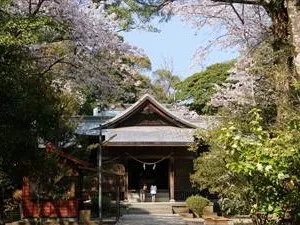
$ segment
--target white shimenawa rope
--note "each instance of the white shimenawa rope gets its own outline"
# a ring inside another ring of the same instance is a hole
[[[144,171],[146,169],[146,165],[153,165],[153,170],[155,170],[156,166],[156,164],[161,162],[166,159],[170,157],[173,153],[168,154],[170,155],[165,156],[158,160],[154,162],[149,162],[143,161],[135,157],[130,155],[130,154],[126,152],[126,153],[129,157],[142,164],[143,164]]]

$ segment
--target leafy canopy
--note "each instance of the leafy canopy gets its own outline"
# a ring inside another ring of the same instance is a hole
[[[164,68],[160,69],[159,69],[153,72],[153,76],[154,80],[153,81],[153,85],[155,86],[156,92],[158,95],[161,95],[159,99],[163,100],[164,101],[170,102],[174,101],[175,89],[176,84],[180,82],[180,78],[177,75],[173,74],[172,69]]]
[[[298,201],[299,197],[299,188],[300,174],[298,169],[300,161],[299,155],[300,151],[299,145],[300,143],[299,117],[295,116],[286,125],[283,129],[269,131],[264,129],[261,124],[262,120],[259,110],[254,109],[249,112],[248,117],[246,122],[242,124],[234,123],[229,123],[222,128],[214,138],[209,139],[213,151],[202,154],[196,162],[196,171],[192,178],[195,182],[199,184],[203,183],[205,187],[218,192],[224,197],[231,199],[235,196],[239,196],[239,202],[244,203],[256,224],[265,224],[280,223],[288,213],[293,221],[299,221],[300,206]],[[220,166],[212,167],[207,172],[207,166],[200,167],[200,163],[206,160],[208,165],[213,165],[216,160],[221,162]],[[205,139],[205,135],[200,135],[199,140]],[[220,154],[215,154],[217,150]]]
[[[176,85],[176,98],[180,100],[185,100],[191,98],[194,100],[190,105],[190,109],[195,110],[200,114],[210,114],[216,111],[216,108],[215,108],[209,104],[212,96],[215,92],[214,85],[221,85],[225,81],[229,74],[228,71],[234,64],[234,60],[226,63],[218,63],[210,66],[202,72],[194,74]]]
[[[60,143],[71,137],[72,125],[68,119],[76,111],[77,107],[76,102],[70,93],[62,91],[64,83],[59,81],[56,74],[47,70],[47,66],[43,63],[47,59],[42,57],[38,57],[34,49],[38,45],[47,41],[44,34],[45,30],[52,31],[59,35],[65,33],[61,29],[60,25],[49,17],[37,16],[30,16],[12,11],[8,6],[11,1],[0,1],[0,24],[2,28],[0,32],[0,124],[1,128],[0,135],[0,140],[2,144],[0,151],[0,185],[7,196],[12,196],[8,194],[13,188],[20,188],[23,176],[45,175],[45,168],[48,174],[52,168],[54,172],[59,172],[53,167],[47,167],[49,161],[47,154],[44,150],[39,149],[40,140],[51,141],[55,143]]]

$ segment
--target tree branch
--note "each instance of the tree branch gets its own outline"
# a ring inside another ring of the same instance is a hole
[[[67,64],[73,66],[77,68],[78,67],[70,62],[62,61],[66,58],[64,57],[62,57],[58,59],[48,66],[48,68],[44,70],[41,74],[43,75],[50,71],[52,68],[54,66],[59,63],[62,63]]]
[[[137,3],[144,6],[149,7],[156,8],[158,10],[162,9],[165,6],[173,2],[175,0],[163,0],[159,3],[155,4],[148,2],[150,1],[140,0],[136,0]]]
[[[39,0],[36,7],[34,11],[31,15],[34,16],[38,13],[41,7],[45,0]]]
[[[51,70],[52,67],[59,63],[63,61],[64,57],[58,59],[48,66],[48,68],[44,70],[41,74],[43,75],[47,73],[47,72]]]
[[[237,11],[233,4],[231,2],[230,5],[234,12],[237,16],[243,25],[244,25],[245,21],[244,23],[244,20]]]
[[[32,12],[32,2],[33,1],[29,0],[28,5],[28,9],[30,15]]]
[[[245,0],[212,0],[210,1],[216,2],[220,2],[232,4],[235,3],[240,4],[255,5],[266,5],[266,3],[265,2],[261,0],[257,1]]]

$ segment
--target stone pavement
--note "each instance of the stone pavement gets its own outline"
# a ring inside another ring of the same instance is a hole
[[[133,214],[131,215],[123,215],[117,223],[116,225],[184,225],[186,224],[180,216],[175,214],[167,214],[169,215],[163,214]]]

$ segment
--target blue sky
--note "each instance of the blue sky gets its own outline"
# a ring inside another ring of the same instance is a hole
[[[201,71],[205,67],[214,63],[226,61],[237,57],[238,53],[235,51],[226,51],[213,50],[202,63],[197,66],[191,67],[193,63],[193,57],[196,51],[201,44],[206,42],[214,37],[214,33],[208,28],[198,32],[196,30],[192,29],[182,22],[181,22],[179,18],[173,17],[168,23],[156,23],[153,25],[162,31],[157,33],[135,30],[124,34],[124,40],[140,48],[144,49],[145,54],[149,57],[152,63],[152,71],[163,67],[164,61],[170,64],[172,62],[174,74],[179,75],[182,79],[193,74],[193,73]],[[151,71],[146,74],[151,75]]]

